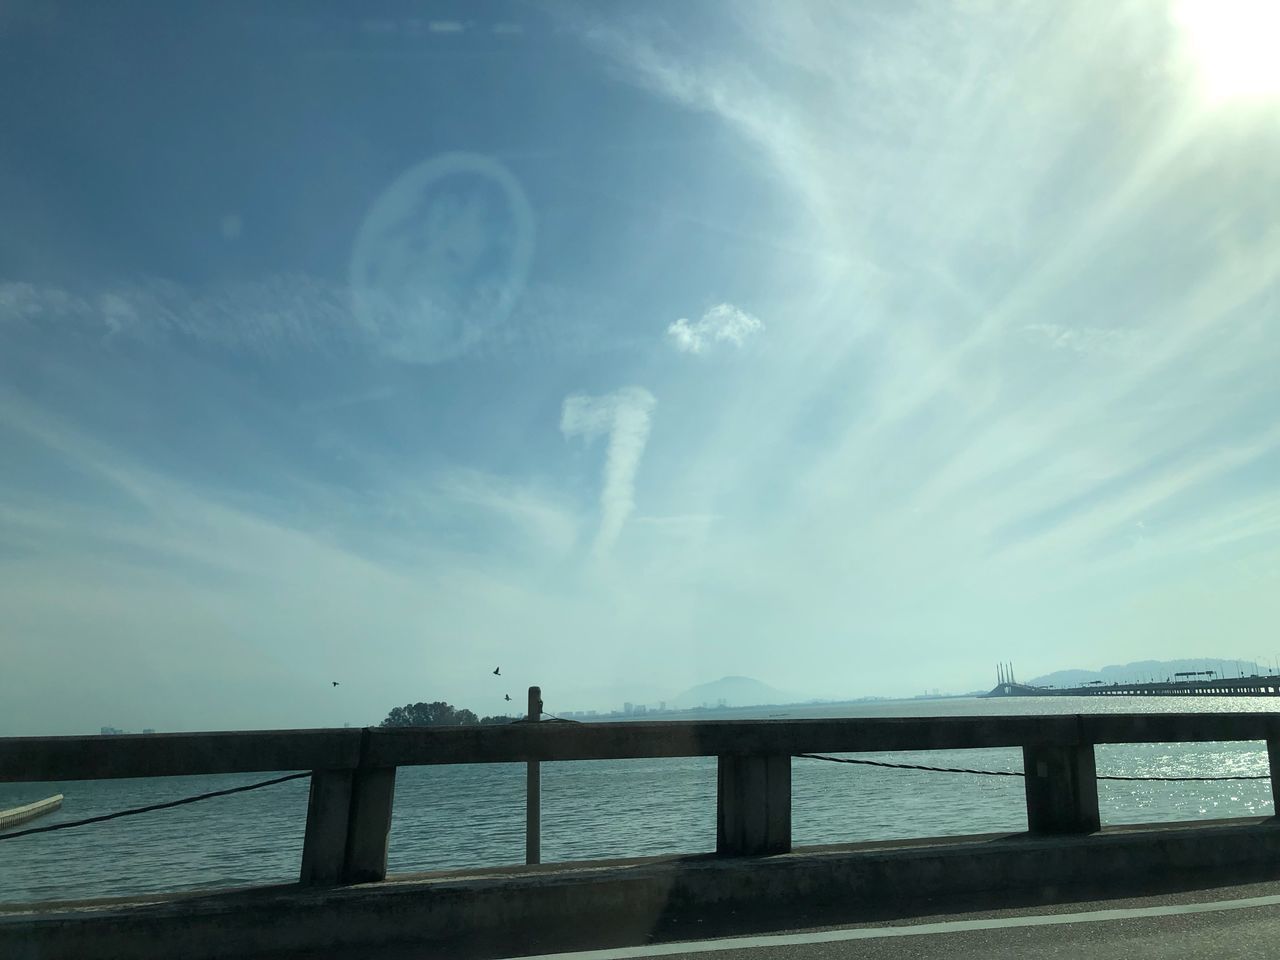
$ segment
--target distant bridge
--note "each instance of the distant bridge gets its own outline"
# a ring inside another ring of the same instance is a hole
[[[1009,681],[999,682],[985,697],[1062,696],[1280,696],[1280,676],[1267,676],[1257,675],[1235,678],[1196,679],[1193,673],[1169,680],[1109,684],[1099,681],[1075,687],[1059,687],[1037,686]]]

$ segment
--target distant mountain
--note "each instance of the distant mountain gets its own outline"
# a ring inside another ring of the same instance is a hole
[[[1034,686],[1074,687],[1100,679],[1106,683],[1122,683],[1151,680],[1165,680],[1180,672],[1214,670],[1221,676],[1250,675],[1256,671],[1265,674],[1270,672],[1270,665],[1259,662],[1213,659],[1186,659],[1163,661],[1147,660],[1121,665],[1107,665],[1098,670],[1073,669],[1057,671],[1025,681]]]
[[[693,687],[676,697],[670,705],[679,708],[688,708],[706,705],[715,707],[723,700],[726,707],[762,706],[797,702],[797,697],[755,679],[739,676],[728,676],[715,681]]]

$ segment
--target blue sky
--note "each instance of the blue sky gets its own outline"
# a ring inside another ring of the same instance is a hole
[[[1020,675],[1153,657],[1271,658],[1280,603],[1280,319],[1280,73],[1269,63],[1267,5],[1150,2],[1107,5],[755,4],[322,6],[17,4],[0,13],[0,115],[0,730],[10,734],[364,723],[409,700],[446,699],[488,714],[539,682],[553,711],[652,701],[725,674],[750,675],[805,697],[847,697],[989,686],[995,660],[1014,660]]]

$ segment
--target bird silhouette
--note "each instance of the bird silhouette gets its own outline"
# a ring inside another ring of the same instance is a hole
[[[333,687],[337,687],[339,684],[339,682],[337,681],[333,681],[332,684]]]
[[[500,667],[495,667],[494,672],[493,670],[493,675],[498,676],[500,676]]]
[[[505,701],[510,702],[512,698],[511,698],[509,694],[505,695]]]

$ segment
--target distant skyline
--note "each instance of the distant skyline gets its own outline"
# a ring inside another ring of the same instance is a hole
[[[967,698],[987,694],[989,687],[961,691],[935,687],[890,695],[871,693],[845,697],[810,698],[779,690],[753,678],[730,676],[705,683],[669,697],[646,702],[629,700],[601,707],[584,708],[568,703],[547,714],[554,718],[586,721],[618,719],[624,717],[653,717],[678,718],[703,711],[735,711],[757,707],[800,707],[904,703],[924,699],[944,699]],[[1162,681],[1173,677],[1174,673],[1186,670],[1209,671],[1221,678],[1250,677],[1255,669],[1262,676],[1280,675],[1280,666],[1251,661],[1221,660],[1216,658],[1195,658],[1173,661],[1140,661],[1124,664],[1108,664],[1097,669],[1068,668],[1016,682],[1028,685],[1062,689],[1097,682],[1139,683],[1147,680]],[[514,718],[525,716],[525,709],[514,700],[494,715]],[[156,729],[131,730],[104,726],[98,731],[102,734],[155,733]],[[358,717],[354,725],[378,726],[382,718]],[[354,723],[348,719],[341,724],[349,728]],[[452,704],[464,709],[466,704]]]
[[[550,711],[656,701],[719,676],[742,675],[814,699],[984,689],[1001,660],[1029,678],[1069,666],[1197,656],[1267,660],[1280,610],[1280,79],[1272,4],[1144,0],[1104,4],[444,3],[428,18],[378,6],[118,3],[13,5],[0,16],[0,339],[0,735],[326,725],[380,718],[392,704],[441,699],[490,715],[541,683]]]

